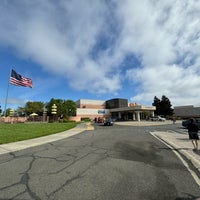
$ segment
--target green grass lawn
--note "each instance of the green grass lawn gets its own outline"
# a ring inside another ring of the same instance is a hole
[[[0,144],[2,144],[19,141],[34,138],[48,135],[53,134],[67,130],[75,127],[78,124],[75,122],[69,122],[67,123],[32,123],[28,124],[24,123],[14,124],[8,124],[0,123]]]

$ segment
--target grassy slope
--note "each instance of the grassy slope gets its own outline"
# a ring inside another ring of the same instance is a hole
[[[0,144],[8,143],[13,142],[29,139],[43,136],[60,132],[73,128],[78,124],[74,122],[69,122],[71,123],[41,123],[23,124],[8,124],[0,123]]]

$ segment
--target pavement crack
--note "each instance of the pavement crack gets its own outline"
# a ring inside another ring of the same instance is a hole
[[[28,173],[26,173],[22,176],[21,181],[21,183],[25,185],[26,186],[26,190],[28,193],[32,198],[32,199],[36,200],[40,200],[42,199],[38,197],[35,192],[32,191],[29,185],[29,182],[30,178]]]
[[[31,160],[27,169],[23,174],[19,183],[20,184],[24,185],[26,189],[26,191],[30,196],[32,199],[37,200],[41,200],[37,195],[36,193],[32,191],[30,186],[29,183],[30,178],[29,173],[29,172],[32,168],[33,164],[37,158],[36,156],[32,155],[31,158],[32,156],[32,160]]]

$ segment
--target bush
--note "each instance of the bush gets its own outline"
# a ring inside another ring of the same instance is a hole
[[[91,122],[91,119],[89,118],[81,118],[81,121],[87,122]]]
[[[77,121],[66,119],[68,118],[62,118],[64,119],[60,119],[59,122],[62,123],[72,123],[73,121],[73,123]]]

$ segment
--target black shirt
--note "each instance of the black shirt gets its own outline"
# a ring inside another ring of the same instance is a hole
[[[198,132],[198,126],[197,125],[193,123],[189,123],[187,129],[188,127],[188,132]]]

